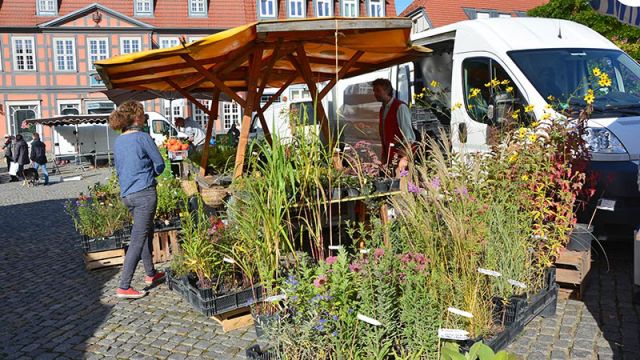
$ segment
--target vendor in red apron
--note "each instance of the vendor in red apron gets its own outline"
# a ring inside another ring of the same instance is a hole
[[[396,176],[399,176],[400,172],[406,168],[408,164],[406,149],[413,149],[416,138],[412,126],[410,110],[406,104],[393,96],[394,90],[389,80],[380,78],[373,81],[373,92],[376,100],[382,103],[379,116],[379,129],[382,146],[382,156],[381,160],[386,164],[391,164],[397,161]]]

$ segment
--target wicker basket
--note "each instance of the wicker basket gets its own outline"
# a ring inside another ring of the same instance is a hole
[[[198,193],[197,185],[195,181],[191,180],[182,180],[181,185],[182,188],[185,193],[188,197],[190,197]]]
[[[212,207],[216,207],[224,205],[224,200],[228,194],[228,190],[226,187],[218,186],[213,186],[209,188],[201,188],[200,193],[205,204]]]

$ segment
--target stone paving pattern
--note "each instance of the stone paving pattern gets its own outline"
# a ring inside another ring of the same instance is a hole
[[[74,198],[89,185],[105,179],[107,171],[101,170],[86,172],[82,181],[56,183],[47,187],[22,188],[19,183],[7,183],[6,173],[0,173],[0,319],[0,359],[90,359],[109,358],[132,359],[233,359],[244,358],[244,349],[256,342],[254,327],[224,333],[217,323],[192,311],[190,307],[163,284],[152,289],[147,297],[134,301],[118,299],[113,295],[119,278],[119,268],[88,272],[84,268],[80,247],[71,221],[64,211],[65,200]],[[585,302],[560,301],[556,317],[534,320],[508,349],[525,359],[640,359],[639,318],[640,307],[631,304],[632,257],[627,248],[626,251],[608,252],[613,269],[608,273],[602,256],[598,257]],[[142,266],[138,266],[133,286],[138,288],[144,287]]]

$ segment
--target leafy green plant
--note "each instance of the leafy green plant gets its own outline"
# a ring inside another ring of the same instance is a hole
[[[496,353],[488,346],[481,342],[474,343],[467,354],[463,354],[460,352],[459,345],[451,342],[443,344],[441,360],[517,360],[516,356],[503,350]]]
[[[208,171],[213,171],[213,174],[226,174],[233,170],[235,161],[235,156],[237,151],[236,147],[228,145],[217,144],[209,147],[208,154],[207,167]],[[202,157],[202,151],[192,151],[189,156],[189,160],[198,166],[200,166]]]
[[[161,176],[157,179],[158,183],[156,187],[157,193],[157,205],[155,218],[156,220],[167,221],[171,220],[178,216],[186,200],[186,195],[181,186],[180,180],[171,176]]]

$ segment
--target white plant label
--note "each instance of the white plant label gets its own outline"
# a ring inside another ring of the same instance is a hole
[[[457,329],[438,329],[438,337],[442,339],[458,340],[462,341],[463,340],[468,340],[469,338],[469,332],[465,330]]]
[[[327,249],[334,250],[339,250],[343,247],[340,245],[331,245],[327,247],[329,248]]]
[[[361,249],[360,252],[362,254],[368,254],[370,253],[370,249]]]
[[[232,264],[235,264],[235,260],[232,259],[227,257],[224,257],[223,260],[224,262]]]
[[[449,307],[447,310],[450,312],[454,314],[468,318],[473,318],[473,314],[472,314],[469,312],[452,307]]]
[[[276,295],[268,297],[265,300],[265,302],[271,302],[273,303],[281,301],[286,299],[286,295],[284,294],[279,294],[281,295]]]
[[[377,320],[366,316],[358,313],[357,315],[357,319],[372,325],[375,326],[380,326],[383,324]]]
[[[527,287],[527,285],[522,282],[511,279],[508,279],[508,283],[515,287],[520,287],[518,288],[526,289]]]
[[[616,201],[611,199],[601,198],[598,202],[597,209],[609,211],[614,211],[615,209]]]
[[[502,274],[496,271],[486,269],[482,268],[478,268],[477,271],[482,274],[495,277],[500,277]]]

